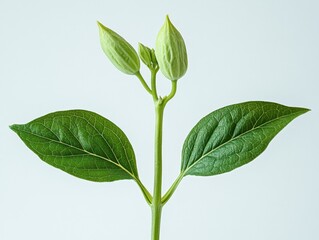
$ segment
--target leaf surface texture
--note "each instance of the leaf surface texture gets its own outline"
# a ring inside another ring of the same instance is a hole
[[[248,102],[227,106],[211,113],[199,121],[189,134],[186,139],[183,146],[181,171],[183,175],[211,176],[228,172],[250,162],[263,152],[274,137],[290,122],[298,116],[310,110],[309,109],[284,106],[276,103],[255,101],[253,102]]]
[[[126,179],[137,179],[138,175],[134,151],[128,139],[121,129],[113,123],[105,118],[93,112],[82,110],[71,110],[67,111],[62,111],[49,114],[22,125],[12,125],[11,129],[16,132],[26,145],[41,158],[45,162],[70,174],[83,179],[99,182],[105,182]]]

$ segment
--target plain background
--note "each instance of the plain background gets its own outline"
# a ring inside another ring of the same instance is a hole
[[[0,240],[41,239],[51,240],[150,239],[150,211],[136,185],[131,181],[121,181],[110,183],[94,183],[75,178],[40,161],[7,126],[13,123],[24,123],[50,112],[69,109],[85,109],[94,111],[110,119],[123,129],[133,144],[136,154],[141,178],[148,188],[152,188],[153,164],[153,125],[154,119],[152,101],[136,78],[122,74],[107,60],[100,48],[96,19],[121,34],[136,48],[138,41],[153,47],[159,29],[163,23],[165,14],[170,14],[171,19],[183,35],[188,49],[189,67],[187,74],[179,82],[177,95],[166,108],[164,135],[164,191],[168,188],[179,172],[181,147],[187,134],[200,118],[212,111],[225,105],[250,100],[262,100],[278,102],[286,105],[307,107],[313,110],[294,121],[276,137],[265,152],[253,162],[228,174],[211,177],[188,177],[184,179],[174,196],[164,208],[162,222],[162,239],[241,240],[259,240],[280,239],[284,240],[319,239],[318,225],[319,205],[318,116],[319,44],[319,2],[315,0],[266,0],[144,1],[140,0],[90,1],[0,0],[0,79],[1,83],[0,152],[0,236]],[[159,75],[158,81],[162,95],[169,91],[169,81]],[[143,67],[143,74],[148,78],[148,73]]]

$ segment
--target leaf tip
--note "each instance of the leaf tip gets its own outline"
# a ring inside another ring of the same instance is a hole
[[[20,125],[18,124],[13,124],[8,127],[14,132],[18,134],[19,128]]]
[[[297,108],[299,111],[300,115],[304,114],[310,111],[311,111],[311,109],[305,108],[299,107],[301,108]]]

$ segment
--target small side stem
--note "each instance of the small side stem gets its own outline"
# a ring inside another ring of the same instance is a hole
[[[149,87],[147,83],[145,81],[140,72],[137,72],[136,75],[142,84],[143,86],[149,94],[153,95],[152,91]]]
[[[155,102],[158,100],[158,96],[156,84],[156,76],[158,69],[154,69],[152,70],[151,71],[151,86],[154,103]]]
[[[170,100],[175,96],[177,88],[177,80],[175,81],[171,81],[171,90],[170,94],[163,99],[163,100],[165,106],[169,100]]]

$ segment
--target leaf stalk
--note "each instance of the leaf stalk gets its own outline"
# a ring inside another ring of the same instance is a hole
[[[164,195],[162,198],[162,205],[164,206],[171,197],[177,188],[184,176],[184,175],[185,174],[181,173],[174,182],[168,190]]]

